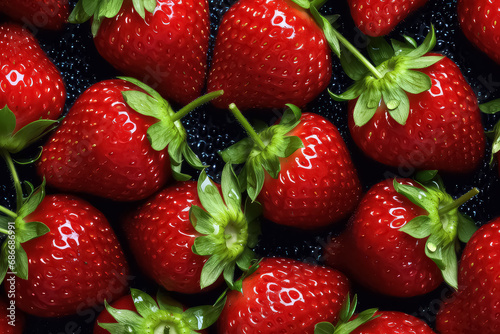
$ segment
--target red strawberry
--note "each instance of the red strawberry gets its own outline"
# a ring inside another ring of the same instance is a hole
[[[8,16],[29,26],[33,26],[44,29],[57,30],[61,29],[68,19],[69,13],[69,5],[68,0],[22,0],[16,1],[7,0],[0,2],[0,11],[8,15]]]
[[[16,117],[15,132],[28,124],[41,118],[55,120],[61,115],[66,97],[66,93],[62,77],[58,70],[40,47],[36,39],[25,29],[18,25],[12,24],[1,24],[0,29],[0,63],[2,67],[0,74],[0,109],[7,105]],[[7,1],[7,3],[11,3],[18,7],[19,3]],[[2,118],[1,123],[7,122]]]
[[[122,73],[145,82],[160,92],[166,99],[185,104],[200,96],[205,83],[208,42],[209,36],[209,9],[207,0],[190,0],[174,1],[164,0],[114,1],[111,5],[106,1],[95,0],[87,1],[82,0],[77,5],[69,21],[76,23],[84,22],[94,15],[92,28],[96,47],[101,56]],[[84,9],[88,2],[94,4],[94,11]]]
[[[485,138],[476,96],[463,77],[458,67],[450,59],[436,54],[428,53],[435,43],[434,29],[417,49],[413,44],[393,43],[394,50],[383,40],[377,40],[378,45],[373,46],[370,53],[378,66],[355,83],[352,88],[340,96],[349,101],[349,128],[353,139],[366,155],[383,164],[408,169],[437,169],[443,171],[458,173],[467,173],[477,168],[483,159],[485,150]],[[339,97],[332,94],[335,99]]]
[[[498,63],[500,63],[500,28],[499,24],[500,20],[500,5],[497,1],[485,0],[459,0],[457,8],[460,25],[465,36],[477,47]]]
[[[15,243],[16,258],[11,270],[17,273],[18,278],[9,272],[6,281],[15,280],[15,294],[16,306],[27,313],[42,317],[56,317],[73,314],[86,308],[101,304],[106,300],[114,300],[125,292],[128,284],[128,266],[116,237],[104,215],[84,200],[64,195],[53,195],[43,198],[43,191],[39,191],[32,195],[32,200],[21,210],[16,220]],[[9,244],[2,249],[2,257],[7,258],[6,250],[10,250]],[[8,283],[4,288],[9,291]]]
[[[307,229],[313,229],[340,221],[353,211],[361,194],[361,189],[357,174],[343,140],[335,126],[323,117],[312,113],[301,114],[297,107],[290,105],[280,123],[263,130],[258,134],[254,132],[249,124],[244,125],[252,136],[234,145],[222,152],[222,156],[227,163],[245,163],[239,180],[247,185],[248,196],[262,204],[264,217],[276,223]],[[232,111],[238,113],[234,106],[231,106]],[[240,120],[245,121],[242,117],[238,116]]]
[[[227,301],[218,321],[218,334],[241,333],[296,333],[313,334],[315,324],[321,321],[336,322],[343,304],[349,293],[349,283],[346,277],[338,271],[293,260],[280,258],[264,258],[256,270],[242,281],[242,291],[230,291],[227,295]]]
[[[0,299],[0,332],[3,334],[22,334],[25,326],[25,316],[20,310],[16,309],[15,301],[12,299],[8,299],[2,296]],[[7,286],[11,283],[6,282]],[[15,293],[15,291],[11,291],[10,293]]]
[[[236,103],[241,109],[258,108],[283,108],[287,102],[302,106],[311,101],[325,89],[329,83],[331,75],[331,61],[328,43],[323,32],[306,10],[289,0],[240,0],[230,8],[223,18],[218,30],[212,63],[208,81],[208,91],[223,89],[225,94],[213,102],[216,107],[227,108],[230,103]]]
[[[409,297],[424,294],[433,290],[440,285],[444,277],[448,284],[456,288],[457,262],[455,253],[459,237],[465,243],[475,229],[473,223],[457,211],[457,207],[474,193],[470,193],[455,201],[443,191],[444,187],[439,180],[425,183],[421,185],[409,179],[382,181],[371,188],[362,199],[346,230],[340,236],[332,238],[327,246],[324,253],[326,263],[334,268],[345,271],[347,275],[373,291],[383,294],[400,297]]]
[[[496,218],[491,222],[481,227],[472,237],[464,249],[461,260],[458,279],[459,289],[446,302],[438,314],[436,323],[437,329],[441,334],[495,334],[500,333],[500,258],[500,218]]]
[[[215,322],[221,311],[225,301],[225,298],[220,298],[214,305],[200,306],[187,309],[182,305],[165,294],[159,291],[156,297],[156,300],[140,290],[131,289],[131,295],[124,296],[111,305],[106,305],[106,309],[98,317],[94,329],[93,334],[98,334],[115,333],[120,330],[126,329],[126,333],[207,333],[204,329],[210,326]]]
[[[246,271],[255,255],[248,247],[255,247],[258,229],[254,221],[256,215],[253,208],[247,204],[245,215],[241,210],[241,200],[237,183],[228,165],[224,170],[222,180],[223,200],[216,185],[212,184],[205,173],[201,174],[198,184],[191,181],[176,184],[163,190],[134,211],[126,221],[124,227],[129,244],[137,262],[145,274],[150,277],[167,290],[185,293],[196,293],[216,282],[223,271],[226,280],[230,280],[236,264]],[[201,210],[202,205],[208,212]]]
[[[396,25],[397,25],[409,15],[421,7],[426,4],[427,0],[393,0],[389,1],[383,0],[348,0],[351,15],[357,27],[365,34],[369,36],[376,37],[385,35],[392,31]]]
[[[180,173],[181,164],[184,157],[193,167],[202,168],[202,164],[187,145],[186,140],[187,135],[179,119],[183,116],[174,112],[166,101],[148,87],[134,79],[120,80],[115,79],[100,82],[87,89],[77,100],[57,131],[45,145],[38,167],[39,174],[45,176],[48,184],[64,191],[83,192],[116,200],[129,201],[146,198],[161,188],[170,177],[172,171],[176,179],[186,179],[190,177]],[[190,110],[193,106],[189,105],[180,111]],[[208,97],[204,96],[195,102]],[[171,163],[169,168],[169,155]]]

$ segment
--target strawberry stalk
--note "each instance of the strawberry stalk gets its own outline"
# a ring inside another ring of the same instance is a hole
[[[453,202],[449,203],[442,207],[438,210],[439,215],[442,215],[447,213],[451,211],[452,210],[457,209],[475,196],[480,192],[478,188],[475,187],[469,191],[453,201]]]
[[[245,117],[243,115],[236,105],[232,102],[229,106],[229,109],[253,141],[261,150],[264,150],[266,146],[255,130]]]
[[[174,122],[181,120],[183,117],[187,116],[190,112],[199,107],[209,102],[222,95],[223,95],[223,90],[218,90],[220,91],[216,91],[208,93],[196,99],[188,104],[182,108],[172,116],[171,120]]]
[[[0,150],[0,155],[3,157],[10,172],[15,190],[16,196],[16,208],[18,211],[21,207],[23,203],[23,195],[21,183],[12,158],[10,153],[8,151],[4,150]]]

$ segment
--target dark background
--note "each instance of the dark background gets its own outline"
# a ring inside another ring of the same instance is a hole
[[[399,25],[389,37],[397,38],[402,34],[412,36],[421,43],[432,22],[436,28],[437,44],[434,50],[448,56],[456,62],[477,96],[480,103],[500,97],[500,66],[476,49],[463,35],[458,24],[456,12],[456,1],[432,1]],[[41,45],[61,71],[65,80],[68,95],[65,109],[67,112],[78,96],[91,85],[99,81],[115,77],[118,73],[100,57],[93,45],[89,23],[80,25],[68,25],[60,32],[37,31],[36,35]],[[244,133],[227,112],[204,106],[182,119],[189,135],[189,143],[205,164],[210,166],[206,171],[217,180],[224,165],[217,152],[242,138]],[[329,234],[339,232],[344,225],[340,224],[330,229],[312,232],[304,232],[262,221],[263,234],[256,250],[261,256],[283,256],[321,264],[321,246],[326,241]],[[464,193],[474,186],[480,189],[481,193],[462,207],[462,211],[475,219],[479,226],[500,215],[500,206],[497,198],[500,193],[500,184],[496,168],[491,169],[488,164],[492,142],[488,142],[487,156],[482,167],[472,175],[461,176],[443,175],[449,193],[456,197]],[[307,106],[306,110],[326,116],[338,127],[350,150],[365,190],[390,175],[398,174],[398,170],[381,165],[363,156],[351,140],[347,127],[347,115],[346,104],[332,101],[326,92]],[[374,307],[389,310],[400,310],[420,317],[432,326],[440,303],[447,298],[451,288],[443,285],[434,292],[425,296],[407,299],[391,298],[374,294],[354,285],[354,292],[358,293],[360,302],[358,310]],[[79,315],[57,319],[43,319],[28,316],[26,333],[91,333],[95,318],[100,308]],[[320,11],[325,14],[341,14],[339,30],[358,47],[363,47],[367,44],[362,34],[355,28],[350,15],[346,0],[331,0]],[[120,237],[120,221],[131,205],[96,199],[88,196],[82,196],[104,212]],[[218,23],[234,0],[211,0],[210,4],[212,30],[211,51]],[[6,168],[1,164],[0,169],[0,204],[10,207],[15,202]],[[352,82],[342,71],[338,59],[333,57],[334,66],[332,80],[329,88],[334,92],[344,91]],[[200,296],[185,296],[174,294],[175,298],[189,305],[209,304],[214,302],[220,290]],[[143,277],[138,270],[134,270],[131,285],[154,294],[157,288],[154,283]],[[18,168],[22,179],[40,184],[32,166]],[[280,115],[267,111],[257,111],[246,115],[272,122]],[[485,129],[489,130],[500,117],[483,115]],[[20,156],[32,154],[29,150]],[[7,19],[0,16],[0,22]],[[130,260],[133,269],[136,265]]]

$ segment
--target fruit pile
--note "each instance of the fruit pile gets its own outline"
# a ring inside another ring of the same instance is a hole
[[[197,1],[185,0],[26,0],[0,2],[0,243],[0,333],[427,333],[500,334],[500,208],[497,204],[500,187],[500,105],[500,27],[500,4],[484,0],[433,1],[419,0],[370,1],[272,0]]]

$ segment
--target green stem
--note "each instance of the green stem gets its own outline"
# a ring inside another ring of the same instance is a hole
[[[328,0],[312,0],[310,4],[311,7],[315,7],[316,9],[320,9]]]
[[[360,51],[356,48],[343,36],[334,28],[332,26],[332,30],[334,34],[341,44],[342,44],[362,63],[377,79],[381,79],[384,77],[369,60],[359,52]]]
[[[0,228],[0,233],[7,235],[11,234],[10,233],[9,231],[4,229]]]
[[[251,125],[242,114],[241,112],[233,102],[229,106],[230,111],[231,111],[241,125],[252,139],[259,147],[262,151],[263,150],[267,147],[266,146],[257,133]]]
[[[23,203],[23,195],[22,188],[17,172],[15,168],[14,163],[10,154],[8,151],[2,150],[0,153],[3,157],[6,162],[7,165],[12,177],[16,194],[16,207],[17,211],[19,211]]]
[[[469,191],[465,194],[461,196],[457,199],[450,203],[444,206],[438,210],[439,215],[441,215],[459,207],[476,195],[479,193],[479,189],[475,187]]]
[[[0,205],[0,212],[1,212],[15,219],[16,218],[18,217],[16,213],[10,210],[5,207]]]
[[[188,114],[193,110],[202,105],[209,102],[214,99],[220,96],[224,93],[223,90],[221,90],[217,91],[211,92],[200,97],[191,102],[175,113],[172,119],[173,122],[177,121],[181,119]]]

